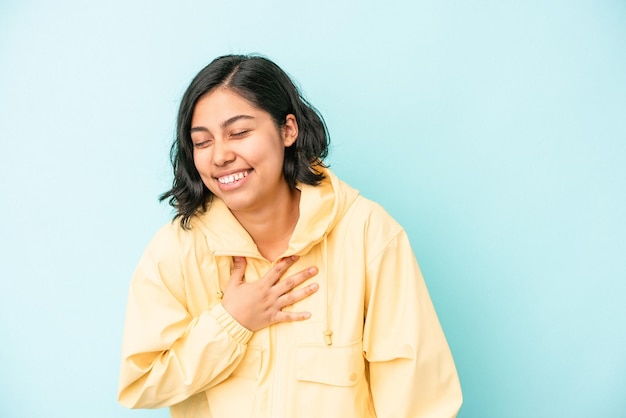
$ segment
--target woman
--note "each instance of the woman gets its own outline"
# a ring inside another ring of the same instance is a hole
[[[323,119],[302,97],[288,76],[274,63],[260,56],[234,56],[218,57],[195,77],[182,99],[178,117],[177,137],[172,149],[174,185],[164,196],[176,210],[175,221],[162,228],[151,241],[138,265],[130,289],[123,346],[119,399],[124,406],[140,408],[170,407],[171,417],[319,417],[455,417],[461,403],[461,391],[454,363],[405,232],[380,206],[362,197],[323,165],[329,141]]]

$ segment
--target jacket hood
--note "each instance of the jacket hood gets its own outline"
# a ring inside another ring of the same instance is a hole
[[[298,184],[297,188],[301,191],[300,204],[300,216],[293,233],[285,256],[296,254],[305,254],[314,246],[324,239],[337,224],[359,195],[359,192],[340,180],[329,169],[323,168],[325,179],[317,186]],[[214,198],[206,212],[198,215],[192,221],[192,228],[198,227],[205,233],[213,255],[235,255],[261,257],[253,240],[240,224],[221,199]]]

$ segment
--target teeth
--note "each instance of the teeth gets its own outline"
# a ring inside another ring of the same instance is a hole
[[[242,172],[222,177],[218,178],[218,181],[222,184],[231,184],[242,179],[248,175],[248,174],[247,170],[246,172]]]

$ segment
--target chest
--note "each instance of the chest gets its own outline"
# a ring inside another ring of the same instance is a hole
[[[314,246],[304,254],[300,254],[299,260],[283,275],[282,280],[306,268],[313,266],[318,267],[318,274],[300,286],[315,282],[319,285],[319,290],[305,299],[283,309],[311,312],[311,317],[304,321],[273,325],[267,332],[257,332],[251,342],[263,346],[269,344],[273,338],[285,338],[297,345],[310,345],[324,344],[324,332],[331,328],[334,342],[347,344],[361,339],[363,326],[366,285],[366,268],[363,255],[359,249],[345,240],[338,240],[331,236],[325,242]],[[231,276],[232,264],[232,255],[214,255],[207,251],[196,251],[187,255],[183,268],[187,308],[191,316],[196,316],[219,303],[221,294]],[[247,281],[257,281],[273,267],[266,259],[249,257],[247,261],[245,276]]]

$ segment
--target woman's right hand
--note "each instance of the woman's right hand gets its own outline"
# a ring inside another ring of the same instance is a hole
[[[317,291],[319,287],[317,283],[313,283],[298,289],[295,288],[318,273],[317,267],[310,267],[284,279],[280,280],[286,271],[299,257],[293,256],[284,258],[275,264],[270,271],[257,281],[253,282],[246,282],[244,275],[247,260],[243,257],[234,257],[234,265],[222,299],[222,305],[231,316],[246,328],[252,331],[257,331],[275,323],[305,320],[312,315],[308,312],[300,312],[282,311],[282,309],[307,297]]]

